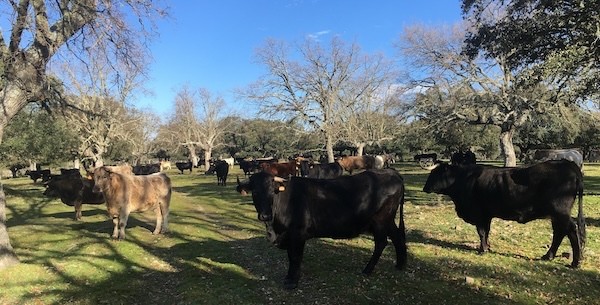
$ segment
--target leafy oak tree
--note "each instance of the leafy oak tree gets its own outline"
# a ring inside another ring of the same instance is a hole
[[[468,36],[466,52],[471,55],[478,54],[481,50],[489,59],[505,55],[507,63],[514,71],[526,67],[530,71],[529,77],[522,81],[533,85],[540,82],[554,84],[559,92],[565,92],[573,101],[591,99],[597,103],[600,92],[600,62],[597,57],[600,52],[600,2],[593,0],[561,1],[527,0],[462,0],[462,6],[465,17],[472,21],[475,27]]]

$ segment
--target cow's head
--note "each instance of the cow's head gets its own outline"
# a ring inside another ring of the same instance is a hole
[[[259,220],[267,222],[272,221],[273,217],[273,204],[276,195],[285,189],[284,183],[285,179],[264,172],[260,172],[252,175],[248,180],[241,183],[238,176],[237,182],[238,184],[236,190],[243,195],[244,195],[251,191],[254,205],[258,215]]]
[[[105,189],[109,185],[111,181],[111,177],[114,173],[113,172],[110,168],[106,166],[102,166],[95,169],[94,168],[93,175],[94,185],[92,189],[92,192],[97,193],[101,193],[103,189]]]
[[[53,198],[60,197],[60,195],[57,184],[56,179],[52,179],[52,180],[45,182],[44,185],[46,188],[42,195]]]
[[[427,169],[431,170],[423,189],[424,192],[429,193],[448,194],[449,188],[453,185],[456,180],[457,176],[456,170],[460,167],[450,165],[444,162],[440,162],[426,168]]]

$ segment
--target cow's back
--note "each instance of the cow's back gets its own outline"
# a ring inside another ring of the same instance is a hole
[[[168,207],[170,203],[171,193],[171,182],[169,177],[163,173],[155,173],[150,175],[140,176],[131,176],[125,177],[127,181],[130,185],[129,189],[130,193],[129,207],[130,211],[145,211],[154,207],[159,204],[164,204]]]
[[[308,233],[318,237],[348,238],[354,237],[363,232],[369,225],[373,216],[383,210],[387,213],[391,211],[395,214],[403,194],[403,181],[400,175],[393,170],[382,170],[372,171],[368,170],[354,176],[343,176],[333,179],[316,179],[297,177],[292,178],[288,184],[288,193],[282,192],[289,198],[282,198],[283,202],[290,201],[287,205],[288,213],[292,216],[285,219],[309,225],[306,229]],[[319,227],[311,227],[310,224],[319,224]],[[396,200],[387,200],[390,196],[395,197]],[[295,226],[291,222],[286,225]],[[310,216],[311,220],[303,219]]]
[[[564,160],[553,160],[521,168],[500,168],[480,166],[475,165],[470,168],[480,167],[481,171],[476,174],[472,173],[459,183],[464,183],[464,199],[459,195],[454,196],[457,213],[469,223],[490,216],[498,217],[507,220],[513,220],[524,222],[554,214],[556,207],[570,210],[578,188],[577,184],[582,178],[580,170],[575,163]],[[563,204],[568,206],[558,207]]]

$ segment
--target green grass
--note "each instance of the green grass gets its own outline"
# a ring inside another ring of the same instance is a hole
[[[492,253],[477,255],[478,238],[474,227],[457,218],[453,205],[446,197],[421,192],[428,172],[408,163],[398,165],[407,186],[405,212],[409,253],[407,270],[395,271],[393,249],[390,244],[370,277],[359,274],[372,253],[373,242],[369,236],[351,240],[314,239],[307,243],[302,268],[302,276],[298,289],[291,291],[282,290],[282,280],[287,270],[286,252],[275,248],[264,239],[264,226],[258,221],[249,196],[244,197],[235,192],[235,176],[242,174],[237,168],[231,173],[228,187],[218,187],[214,176],[205,176],[197,172],[182,175],[173,170],[169,173],[174,186],[169,234],[156,236],[151,234],[154,224],[153,213],[132,214],[126,231],[127,240],[111,241],[112,225],[103,206],[84,206],[82,222],[73,221],[73,208],[42,196],[42,186],[24,178],[4,180],[8,204],[7,222],[11,241],[22,263],[0,271],[0,304],[327,304],[596,304],[600,298],[600,240],[600,197],[591,194],[600,194],[600,164],[585,164],[586,194],[584,198],[588,233],[586,256],[581,269],[568,269],[570,248],[566,239],[559,249],[560,256],[551,262],[539,261],[552,240],[549,220],[534,221],[524,225],[494,219],[490,239]]]

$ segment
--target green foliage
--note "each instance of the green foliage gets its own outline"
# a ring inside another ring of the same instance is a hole
[[[0,150],[0,157],[3,164],[34,162],[48,164],[57,164],[67,161],[72,161],[76,155],[78,145],[77,140],[78,138],[68,126],[65,121],[51,115],[34,105],[30,105],[22,110],[10,123],[6,128]]]
[[[489,57],[505,56],[513,70],[533,68],[530,83],[535,84],[541,82],[556,82],[568,88],[569,95],[581,98],[598,96],[600,92],[598,72],[600,68],[600,64],[597,59],[600,53],[599,42],[600,1],[558,1],[524,0],[501,1],[493,0],[463,0],[463,10],[466,17],[476,20],[476,28],[470,35],[468,39],[467,53],[475,55],[481,50]],[[486,18],[495,6],[502,6],[503,18]]]
[[[228,152],[235,152],[235,157],[266,157],[270,156],[281,157],[291,156],[297,153],[316,149],[320,147],[319,137],[311,133],[305,132],[298,126],[275,120],[253,119],[249,120],[242,120],[225,134],[225,141]]]
[[[264,226],[257,218],[250,196],[244,197],[235,192],[234,186],[218,187],[214,177],[196,173],[180,175],[175,168],[169,172],[174,188],[170,218],[170,234],[151,235],[154,224],[154,212],[131,214],[127,229],[127,240],[110,241],[112,225],[103,206],[84,206],[82,222],[73,221],[73,208],[41,195],[43,187],[25,178],[4,180],[8,198],[7,223],[13,245],[22,263],[0,272],[0,303],[7,304],[242,304],[549,304],[556,303],[595,304],[600,297],[600,292],[596,287],[600,277],[600,197],[589,195],[584,197],[588,234],[586,257],[580,269],[567,268],[570,259],[561,255],[550,262],[538,260],[551,242],[551,225],[547,219],[525,224],[494,220],[490,237],[492,252],[480,256],[476,250],[478,238],[475,229],[458,218],[451,203],[444,197],[421,192],[427,173],[412,162],[397,165],[407,184],[405,214],[409,252],[407,270],[395,271],[392,245],[388,245],[371,276],[359,274],[372,253],[373,241],[368,235],[352,240],[315,239],[306,243],[300,286],[294,291],[282,290],[282,280],[287,270],[287,254],[271,245],[264,238]],[[600,164],[586,164],[586,194],[600,194]],[[559,253],[571,251],[566,239],[559,249]],[[243,173],[237,168],[233,168],[229,179]]]

